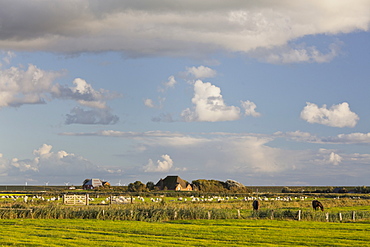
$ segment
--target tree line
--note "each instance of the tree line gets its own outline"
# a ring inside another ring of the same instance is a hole
[[[223,181],[213,180],[199,179],[197,180],[193,180],[191,184],[194,191],[209,192],[221,192],[244,193],[250,193],[253,191],[242,184],[236,181],[232,180],[228,180],[224,182]],[[132,192],[152,192],[159,191],[158,189],[152,181],[150,181],[145,184],[140,181],[136,181],[131,183],[127,186],[127,191]],[[184,182],[188,183],[187,181]]]

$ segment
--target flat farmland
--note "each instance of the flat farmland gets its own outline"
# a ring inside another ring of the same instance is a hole
[[[370,202],[368,194],[344,195],[296,195],[280,194],[261,196],[249,195],[237,197],[233,196],[187,196],[183,193],[177,197],[171,196],[158,197],[90,195],[90,205],[83,206],[64,205],[61,195],[14,194],[0,194],[0,230],[2,234],[0,246],[79,246],[83,245],[104,246],[370,246]],[[325,206],[325,211],[314,211],[311,205],[312,199],[319,199]],[[260,209],[254,212],[251,203],[256,199],[260,201]],[[123,204],[108,204],[119,198]]]
[[[55,220],[43,219],[39,220],[25,219],[16,219],[12,220],[0,220],[0,229],[2,233],[1,246],[79,246],[83,245],[102,246],[370,246],[370,221],[359,222],[337,223],[298,221],[258,220],[198,220],[159,222],[122,221],[88,220]]]

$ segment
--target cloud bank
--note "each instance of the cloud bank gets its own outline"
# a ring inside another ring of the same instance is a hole
[[[201,3],[197,1],[175,2],[167,0],[153,1],[146,0],[138,2],[134,1],[74,1],[70,0],[55,2],[51,5],[47,0],[42,1],[33,1],[26,4],[15,1],[1,1],[0,6],[2,29],[0,36],[0,49],[23,51],[48,51],[66,53],[121,51],[130,56],[164,55],[175,56],[201,56],[206,53],[222,50],[227,51],[248,53],[259,48],[269,50],[273,47],[290,46],[290,42],[305,36],[321,34],[329,35],[369,30],[370,16],[370,3],[365,0],[360,0],[353,4],[347,1],[325,1],[315,0],[307,2],[275,1],[267,1],[247,2],[240,0],[226,1],[228,2],[206,0]],[[322,62],[337,54],[330,45],[328,54],[322,54],[313,46],[286,49],[279,54],[268,56],[269,61],[294,62],[310,61]]]
[[[55,152],[52,151],[53,146],[44,143],[41,147],[33,151],[33,158],[29,159],[19,159],[17,158],[7,159],[0,153],[0,177],[5,178],[10,183],[30,182],[38,184],[42,184],[48,181],[52,184],[61,184],[67,181],[79,181],[90,176],[112,176],[112,171],[107,169],[98,167],[84,157],[71,153],[62,150]],[[115,173],[119,174],[121,171],[115,169]]]
[[[253,179],[257,177],[268,184],[276,177],[283,177],[292,183],[301,183],[308,184],[316,178],[321,177],[325,174],[337,174],[330,183],[335,183],[339,177],[346,177],[350,171],[360,177],[370,174],[364,170],[370,162],[370,154],[364,153],[347,153],[342,150],[321,148],[301,150],[297,149],[293,150],[273,147],[272,143],[277,137],[282,137],[282,133],[269,136],[244,133],[199,133],[185,134],[173,132],[154,131],[146,132],[101,131],[94,133],[71,133],[67,135],[92,136],[102,136],[129,139],[136,143],[130,153],[135,152],[144,158],[147,153],[168,153],[155,162],[151,159],[145,159],[148,161],[145,166],[140,165],[137,169],[151,173],[181,171],[181,174],[190,174],[193,178],[206,177],[218,174],[228,175],[238,179]],[[310,134],[301,132],[291,132],[289,136],[295,136],[297,142],[302,137],[308,138]],[[176,160],[176,167],[183,167],[180,170],[174,166],[173,160]],[[192,163],[188,162],[190,155]]]
[[[274,136],[278,137],[282,137],[296,141],[300,142],[328,144],[370,144],[370,133],[361,133],[339,134],[336,136],[323,137],[319,137],[307,132],[295,131],[293,132],[278,132],[274,133]]]

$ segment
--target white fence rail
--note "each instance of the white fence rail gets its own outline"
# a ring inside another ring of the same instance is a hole
[[[85,195],[64,195],[63,198],[63,203],[67,205],[89,205],[89,195],[87,194]]]

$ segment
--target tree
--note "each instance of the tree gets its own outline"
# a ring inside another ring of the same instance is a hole
[[[140,181],[135,181],[134,183],[130,183],[128,186],[128,191],[133,192],[143,192],[147,191],[147,188],[145,184],[144,184]]]
[[[147,189],[150,191],[155,190],[155,186],[154,182],[150,181],[149,180],[146,184]]]
[[[285,187],[282,189],[282,193],[291,193],[291,191],[289,187]]]

